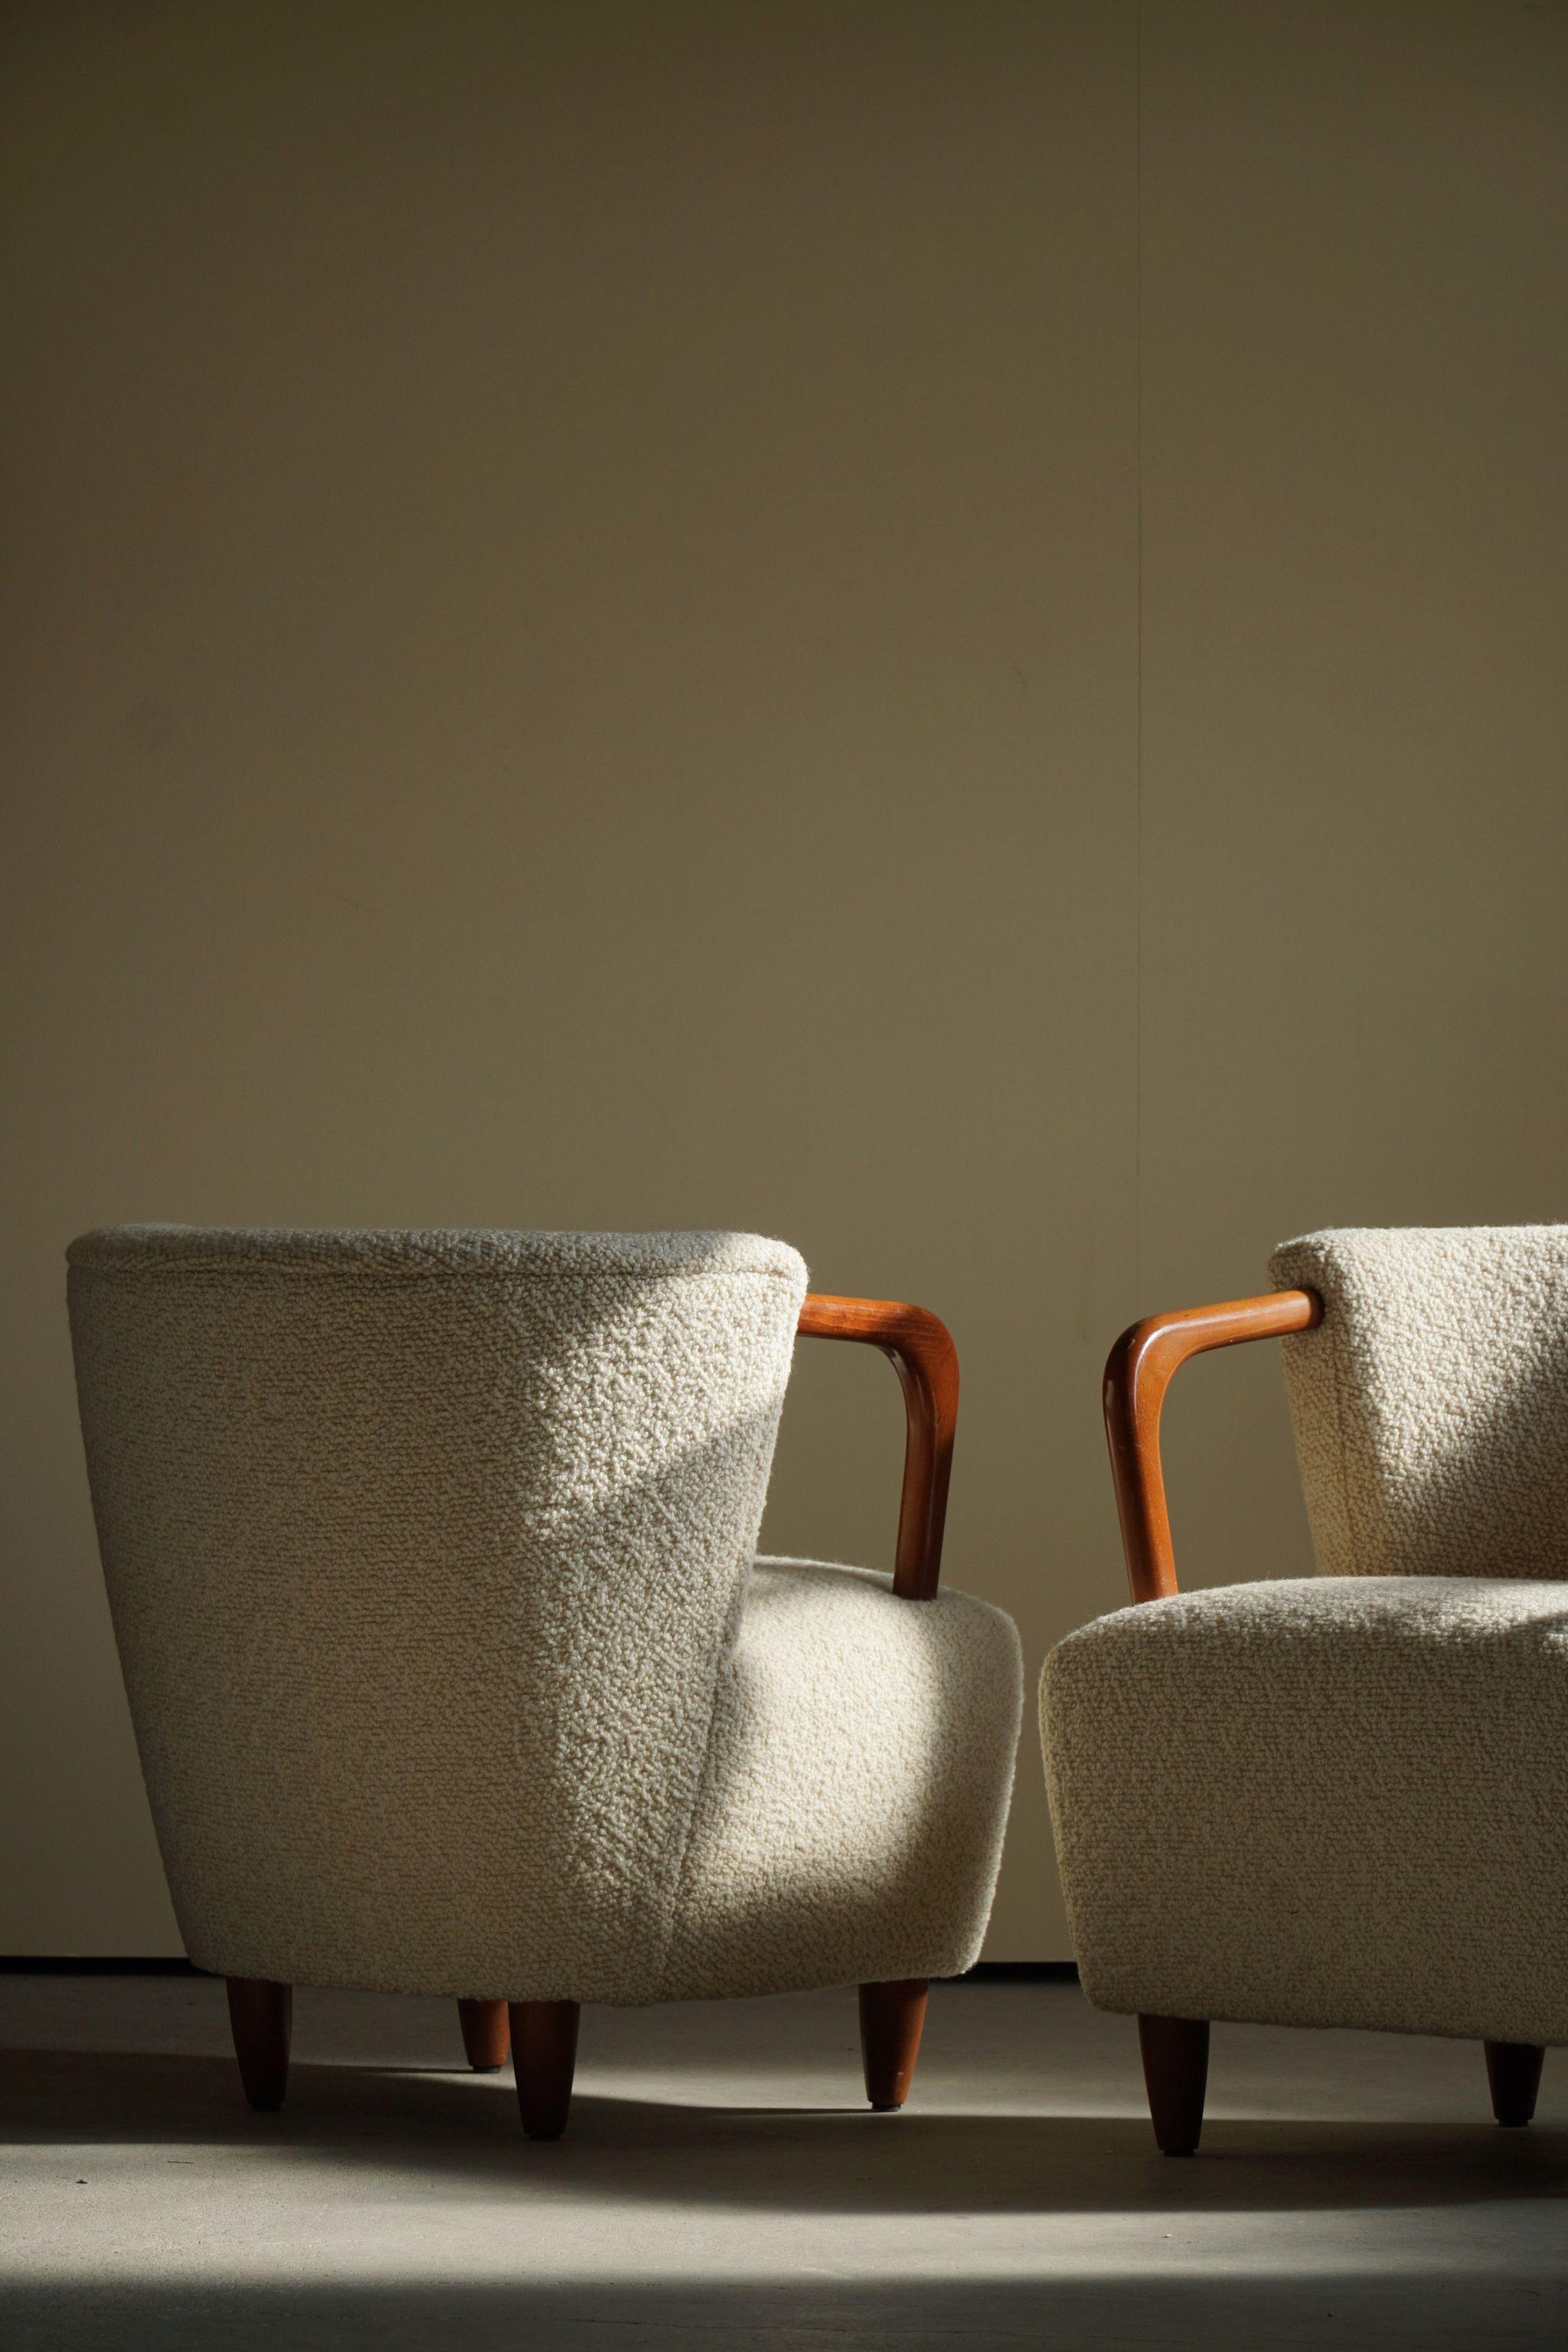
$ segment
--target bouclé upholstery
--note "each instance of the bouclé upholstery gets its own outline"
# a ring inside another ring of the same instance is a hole
[[[1331,1231],[1284,1244],[1269,1261],[1275,1287],[1311,1287],[1324,1299],[1323,1323],[1281,1345],[1317,1567],[1326,1575],[1409,1574],[1568,1579],[1568,1226],[1523,1227]]]
[[[1562,1726],[1568,1679],[1568,1582],[1381,1577],[1289,1580],[1199,1591],[1124,1609],[1067,1638],[1048,1658],[1042,1694],[1047,1768],[1082,1983],[1097,2007],[1169,2015],[1405,2030],[1509,2041],[1568,2042],[1568,1741]]]
[[[1063,1877],[1084,1986],[1097,2006],[1158,2016],[1387,2028],[1540,2045],[1568,2039],[1568,1228],[1323,1232],[1283,1245],[1270,1263],[1277,1288],[1314,1288],[1324,1301],[1321,1324],[1283,1342],[1288,1388],[1320,1576],[1182,1593],[1115,1612],[1069,1635],[1047,1658],[1040,1691],[1044,1752]],[[1202,1561],[1187,1559],[1183,1576],[1202,1586]]]
[[[806,1270],[793,1248],[747,1234],[316,1234],[120,1227],[73,1244],[68,1285],[84,1436],[110,1600],[158,1837],[186,1948],[202,1967],[234,1976],[520,2000],[641,2001],[935,1972],[967,1966],[984,1929],[1010,1783],[1019,1666],[1010,1622],[962,1594],[916,1606],[857,1570],[753,1559]]]

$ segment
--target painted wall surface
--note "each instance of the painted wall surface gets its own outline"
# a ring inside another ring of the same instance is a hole
[[[7,795],[5,1642],[0,1646],[0,1951],[153,1953],[176,1948],[117,1676],[75,1432],[60,1255],[71,1233],[106,1221],[756,1227],[796,1241],[822,1287],[917,1297],[952,1324],[965,1374],[948,1573],[1016,1612],[1029,1655],[1123,1594],[1099,1421],[1099,1364],[1134,1312],[1257,1287],[1272,1241],[1314,1223],[1565,1216],[1563,794],[1568,22],[1560,9],[1475,5],[718,5],[716,0],[212,8],[12,10],[5,56]],[[1275,1364],[1245,1350],[1188,1374],[1170,1417],[1178,1548],[1191,1582],[1300,1570],[1307,1552]],[[803,1344],[769,1513],[773,1548],[888,1561],[902,1412],[876,1358]],[[1029,1738],[991,1956],[1067,1951]]]

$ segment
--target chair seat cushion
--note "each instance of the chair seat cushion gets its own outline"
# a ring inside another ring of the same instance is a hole
[[[620,1998],[689,1998],[771,1992],[826,1984],[958,1974],[979,1956],[1005,1825],[1021,1712],[1021,1659],[1013,1621],[982,1601],[952,1590],[922,1603],[895,1596],[885,1575],[806,1561],[760,1557],[752,1566],[734,1645],[719,1679],[706,1768],[692,1815],[666,1971],[658,1981]]]
[[[1202,1591],[1123,1610],[1070,1634],[1047,1658],[1040,1694],[1045,1759],[1068,1909],[1086,1992],[1100,2008],[1178,2016],[1390,2029],[1535,2042],[1568,2042],[1568,1583],[1465,1577],[1292,1579]]]

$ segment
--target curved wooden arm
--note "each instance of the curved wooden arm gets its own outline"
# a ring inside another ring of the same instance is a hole
[[[943,1323],[924,1309],[901,1303],[811,1294],[804,1301],[797,1328],[802,1335],[876,1345],[894,1362],[906,1402],[907,1435],[893,1587],[895,1593],[912,1600],[931,1600],[937,1591],[958,1402],[958,1366],[955,1347]]]
[[[1178,1591],[1160,1454],[1160,1423],[1165,1391],[1175,1371],[1191,1357],[1209,1349],[1310,1328],[1321,1320],[1322,1302],[1309,1290],[1291,1290],[1151,1318],[1126,1329],[1111,1349],[1104,1374],[1104,1414],[1131,1598],[1140,1602]]]

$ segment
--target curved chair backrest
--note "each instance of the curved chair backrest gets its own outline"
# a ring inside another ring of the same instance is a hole
[[[70,1246],[69,1297],[83,1432],[108,1590],[151,1802],[178,1917],[193,1958],[223,1974],[475,1996],[572,1998],[617,1966],[646,1982],[670,1933],[718,1674],[758,1531],[806,1270],[786,1244],[745,1234],[224,1232],[143,1225],[89,1234]]]
[[[1322,1231],[1282,1244],[1269,1263],[1277,1286],[1316,1289],[1325,1303],[1321,1325],[1283,1341],[1288,1388],[1318,1568],[1323,1572],[1568,1579],[1568,1225],[1440,1229],[1351,1229]]]

